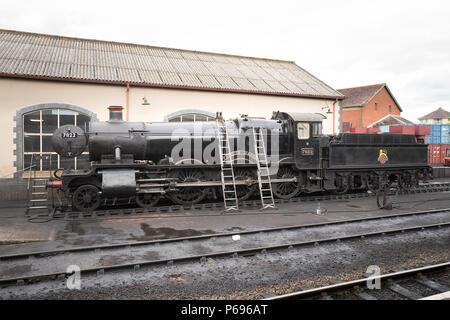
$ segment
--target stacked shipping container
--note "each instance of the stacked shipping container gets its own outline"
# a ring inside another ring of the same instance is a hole
[[[414,124],[407,125],[399,125],[383,126],[383,129],[379,128],[384,132],[393,132],[407,134],[414,134],[417,136],[425,136],[425,143],[428,144],[428,159],[430,164],[444,164],[444,161],[447,149],[450,148],[450,125],[446,124],[417,125]],[[388,129],[384,127],[389,127],[389,131]],[[416,128],[414,130],[410,128]]]

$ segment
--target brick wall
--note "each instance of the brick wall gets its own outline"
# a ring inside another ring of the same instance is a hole
[[[343,123],[348,122],[350,123],[350,127],[354,128],[357,127],[361,127],[360,120],[361,122],[361,108],[357,108],[353,109],[354,108],[350,108],[348,109],[343,109]]]
[[[395,102],[389,93],[386,88],[382,88],[363,108],[353,108],[343,109],[343,123],[349,122],[353,128],[358,127],[366,127],[389,114],[400,115],[400,111]],[[375,104],[377,104],[377,108],[375,110]],[[389,111],[389,106],[391,106],[391,111]],[[360,122],[362,117],[362,123]]]
[[[376,96],[365,105],[362,112],[363,120],[362,127],[366,127],[389,114],[400,115],[400,111],[392,98],[386,88],[383,88]],[[377,103],[377,108],[375,111],[375,103]],[[391,111],[389,111],[389,105],[391,105]]]

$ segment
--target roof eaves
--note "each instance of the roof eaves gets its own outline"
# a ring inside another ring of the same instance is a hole
[[[398,102],[387,85],[388,84],[384,84],[384,85],[386,88],[388,92],[391,96],[395,103],[399,109],[400,112],[404,112],[403,111]]]
[[[320,95],[302,94],[255,90],[232,89],[205,87],[200,87],[184,85],[171,85],[165,84],[143,83],[128,81],[98,80],[92,79],[70,78],[63,78],[43,76],[27,75],[21,75],[0,73],[0,78],[28,79],[30,80],[59,81],[77,83],[93,83],[111,85],[129,85],[139,87],[165,88],[170,89],[178,89],[191,90],[204,91],[223,92],[266,95],[277,96],[300,97],[316,99],[337,100],[342,100],[343,97]]]

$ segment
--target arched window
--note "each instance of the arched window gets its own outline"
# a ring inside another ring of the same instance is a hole
[[[43,176],[48,176],[49,172],[58,168],[71,169],[83,169],[89,167],[89,154],[87,149],[79,156],[75,158],[64,158],[59,156],[52,148],[51,139],[54,131],[58,128],[64,125],[70,124],[79,126],[85,130],[92,118],[96,119],[96,116],[87,110],[75,106],[60,104],[46,104],[25,108],[19,111],[16,118],[17,122],[17,136],[16,142],[17,146],[17,170],[22,177],[28,177],[28,173],[32,171],[34,177]]]
[[[199,121],[216,121],[215,114],[210,112],[201,110],[193,109],[184,109],[186,110],[181,110],[170,114],[165,116],[164,121],[169,122],[178,122]]]

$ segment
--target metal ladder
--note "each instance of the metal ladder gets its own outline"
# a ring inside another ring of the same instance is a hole
[[[26,215],[32,211],[35,212],[41,210],[45,210],[50,214],[50,209],[49,194],[47,188],[47,183],[49,180],[49,178],[32,178],[33,170],[32,172],[34,154],[32,154],[31,161],[31,165],[29,169],[28,184],[27,188],[28,190],[28,203],[26,211]],[[40,162],[41,155],[36,159]]]
[[[221,179],[225,211],[235,210],[239,210],[237,197],[236,190],[234,173],[229,140],[227,129],[225,124],[217,122],[216,134],[218,138],[219,142],[219,152],[221,167]]]
[[[262,209],[271,208],[276,208],[274,199],[271,182],[268,164],[266,151],[263,134],[261,128],[258,128],[252,127],[254,142],[255,157],[256,156],[258,178]]]

